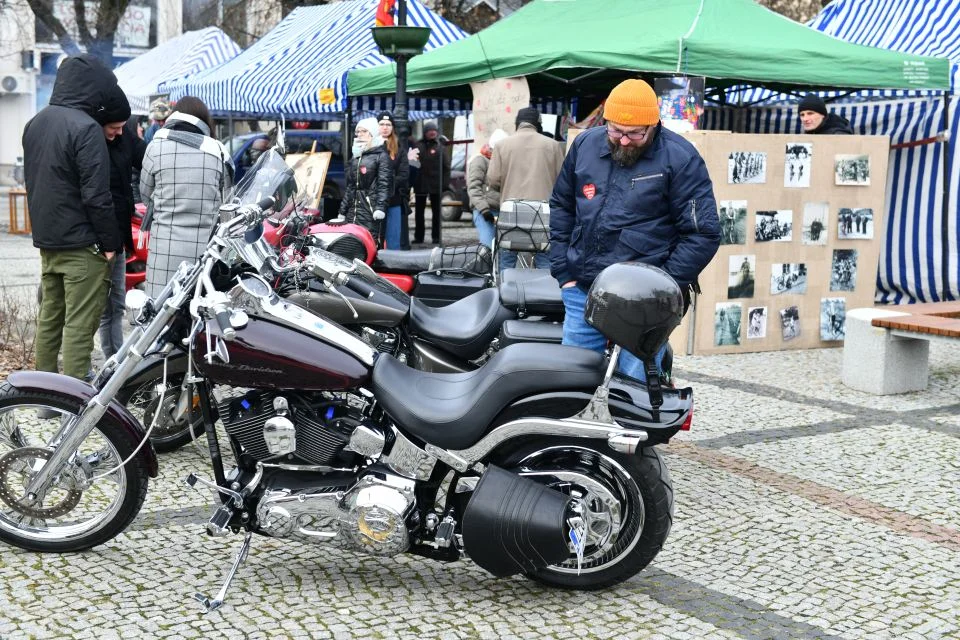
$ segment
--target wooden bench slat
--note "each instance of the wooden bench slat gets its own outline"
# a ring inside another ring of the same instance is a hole
[[[898,310],[902,310],[913,315],[941,316],[948,317],[960,317],[960,301],[955,301],[951,302],[947,302],[925,303],[921,303],[897,307]]]
[[[960,320],[947,317],[924,315],[912,315],[883,318],[876,318],[871,321],[872,326],[907,331],[960,338]]]

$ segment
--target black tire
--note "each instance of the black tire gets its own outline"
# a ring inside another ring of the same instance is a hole
[[[447,202],[457,201],[458,199],[457,194],[449,190],[443,192],[441,196],[441,214],[443,221],[452,222],[461,220],[463,209],[462,205],[448,205]]]
[[[593,559],[585,552],[584,570],[577,576],[575,553],[563,565],[547,567],[527,574],[533,580],[552,587],[577,590],[594,590],[606,588],[629,579],[648,565],[663,547],[672,525],[673,511],[673,490],[669,471],[659,454],[653,447],[645,448],[632,455],[622,455],[611,450],[605,443],[581,440],[536,440],[511,453],[508,462],[514,470],[530,469],[575,471],[603,484],[614,486],[613,478],[621,473],[606,461],[614,461],[632,480],[634,487],[625,486],[619,504],[624,523],[610,549],[602,553],[603,547],[592,552],[601,554]]]
[[[122,477],[123,484],[109,504],[102,522],[94,522],[89,531],[76,530],[66,538],[57,538],[57,532],[49,532],[45,535],[42,529],[50,529],[48,520],[42,520],[44,527],[39,528],[35,520],[17,523],[11,520],[12,507],[0,501],[0,540],[17,547],[31,551],[59,553],[82,551],[107,542],[126,529],[138,514],[146,495],[149,478],[148,472],[139,454],[115,473],[118,487]],[[86,446],[98,447],[98,456],[107,451],[107,457],[102,463],[111,468],[130,456],[139,443],[137,438],[107,414],[81,446],[82,453]],[[27,413],[34,410],[25,405],[34,405],[37,409],[47,407],[60,410],[61,414],[75,415],[77,404],[62,397],[49,394],[22,392],[5,383],[0,388],[0,417],[15,409]],[[17,450],[9,439],[4,439],[0,451],[3,456]],[[99,482],[108,482],[101,479],[80,493],[93,493]],[[99,507],[103,499],[93,497],[93,505]],[[97,467],[93,473],[105,473],[110,469]],[[76,505],[63,515],[75,515]],[[30,442],[30,447],[41,443]],[[61,525],[65,530],[69,525]]]
[[[162,404],[158,390],[163,379],[163,370],[161,361],[156,377],[145,382],[132,383],[125,386],[117,393],[117,400],[124,405],[142,422],[144,429],[149,428],[152,416],[159,405],[163,408],[149,439],[158,453],[167,453],[175,451],[191,442],[206,431],[204,427],[199,411],[192,411],[188,414],[193,419],[175,422],[167,418],[179,395],[184,374],[168,374]]]

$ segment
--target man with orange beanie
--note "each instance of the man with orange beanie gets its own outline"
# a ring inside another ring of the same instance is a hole
[[[590,128],[575,139],[565,159],[550,200],[550,252],[551,272],[561,285],[565,310],[563,343],[603,352],[607,339],[583,319],[586,294],[595,278],[606,267],[617,262],[640,261],[663,269],[677,281],[688,300],[688,290],[696,285],[698,276],[719,249],[720,229],[715,197],[705,162],[690,142],[661,126],[657,98],[649,84],[636,78],[617,84],[604,104],[605,127]],[[624,351],[619,362],[620,372],[645,381],[642,362]],[[664,352],[656,358],[659,367]]]

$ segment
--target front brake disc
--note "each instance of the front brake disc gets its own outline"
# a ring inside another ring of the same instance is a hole
[[[64,495],[52,506],[42,506],[45,499],[31,501],[25,496],[13,491],[10,484],[11,474],[18,474],[24,478],[23,489],[25,490],[30,478],[36,473],[34,465],[40,460],[47,461],[53,456],[51,450],[35,447],[27,447],[12,450],[0,458],[0,500],[19,513],[31,518],[44,519],[58,518],[70,512],[79,502],[83,492],[75,488],[77,484],[68,478],[68,482],[50,486]],[[73,486],[62,486],[65,484],[73,484]]]

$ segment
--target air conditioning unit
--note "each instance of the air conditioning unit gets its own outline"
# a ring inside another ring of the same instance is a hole
[[[9,94],[24,94],[30,92],[27,74],[8,74],[0,73],[0,95]]]

